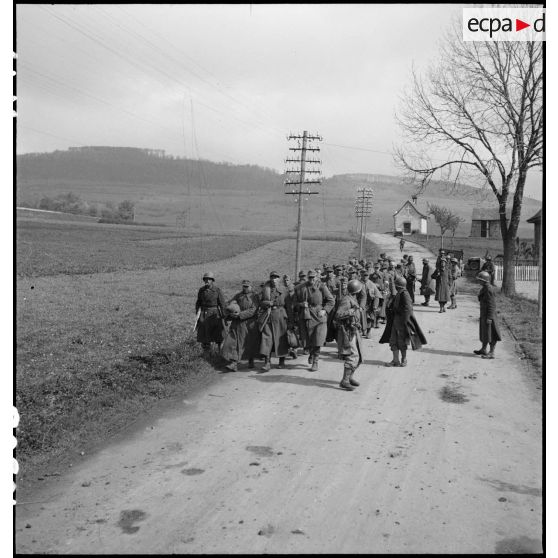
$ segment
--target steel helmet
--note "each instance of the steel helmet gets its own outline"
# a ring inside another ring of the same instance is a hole
[[[477,275],[477,279],[484,282],[490,282],[490,275],[488,272],[482,271]]]
[[[398,287],[406,287],[406,280],[402,277],[398,276],[395,280],[395,286]]]
[[[356,294],[358,293],[362,290],[362,286],[363,286],[361,282],[355,279],[349,281],[347,288],[350,294]]]
[[[227,313],[231,315],[239,314],[241,310],[237,302],[236,301],[232,301],[226,308]]]
[[[206,278],[210,279],[215,280],[215,277],[213,272],[205,272],[203,276],[203,279],[207,279]]]

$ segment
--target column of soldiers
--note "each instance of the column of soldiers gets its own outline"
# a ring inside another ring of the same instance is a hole
[[[254,368],[255,358],[264,359],[260,373],[268,372],[273,366],[272,357],[278,358],[277,368],[284,368],[286,359],[298,359],[297,347],[307,356],[310,371],[318,371],[321,348],[328,342],[337,341],[338,357],[344,361],[344,371],[340,386],[350,391],[358,385],[353,373],[362,361],[361,338],[369,338],[371,329],[386,326],[379,343],[389,343],[394,357],[388,366],[407,366],[406,353],[409,343],[414,350],[427,342],[413,315],[416,281],[420,282],[420,292],[424,297],[423,306],[428,306],[432,293],[440,306],[440,313],[445,312],[447,302],[451,302],[449,309],[456,309],[457,279],[461,275],[458,259],[449,257],[441,249],[434,266],[424,257],[420,278],[411,255],[404,254],[399,263],[382,253],[376,262],[352,259],[348,263],[332,266],[326,263],[307,272],[301,271],[295,283],[287,276],[272,270],[268,280],[255,288],[248,279],[241,282],[241,290],[228,301],[215,283],[215,276],[210,271],[203,276],[204,286],[199,290],[196,305],[197,317],[196,321],[197,337],[205,352],[210,352],[211,343],[219,344],[221,356],[227,361],[225,369],[231,372],[237,371],[240,361],[248,360],[248,368]],[[500,338],[496,327],[485,327],[481,340],[484,346],[476,353],[493,359],[495,342]],[[484,289],[483,297],[493,305],[494,297]],[[485,273],[490,284],[490,273]],[[490,354],[486,349],[490,343]],[[493,310],[488,313],[494,318]]]
[[[327,342],[336,341],[338,346],[338,357],[344,361],[344,373],[340,385],[350,391],[359,384],[354,378],[354,372],[362,360],[361,339],[370,337],[371,328],[379,328],[381,324],[391,327],[388,317],[391,304],[403,287],[409,298],[414,301],[416,271],[412,256],[407,256],[398,264],[382,253],[377,262],[353,259],[346,264],[332,266],[326,263],[307,272],[301,271],[296,282],[287,275],[272,271],[268,280],[255,289],[249,280],[242,281],[241,290],[228,301],[216,283],[214,274],[210,272],[203,275],[204,286],[199,290],[196,305],[197,317],[196,321],[197,339],[202,345],[204,352],[209,353],[212,342],[220,346],[220,354],[227,362],[225,369],[231,372],[237,371],[240,361],[248,360],[248,368],[254,368],[254,359],[263,358],[261,374],[272,369],[272,357],[278,358],[277,368],[284,368],[286,358],[298,359],[297,345],[308,358],[309,370],[317,372],[321,349]]]

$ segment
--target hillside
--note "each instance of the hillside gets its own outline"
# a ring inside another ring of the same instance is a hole
[[[50,153],[18,155],[17,160],[17,205],[37,203],[41,197],[73,192],[88,202],[101,204],[131,199],[136,203],[136,219],[140,221],[183,226],[193,231],[220,232],[233,230],[276,231],[292,231],[297,224],[294,197],[284,195],[283,176],[275,171],[252,165],[233,165],[202,160],[197,161],[166,156],[162,153],[129,148],[84,148]],[[373,215],[368,222],[368,229],[383,232],[392,230],[392,215],[412,195],[413,187],[397,177],[371,174],[344,174],[325,179],[319,188],[320,194],[305,200],[304,227],[306,231],[346,232],[355,228],[354,203],[357,187],[370,186],[376,191]],[[455,191],[445,182],[433,182],[419,199],[418,208],[425,213],[428,202],[449,206],[465,220],[457,234],[463,236],[469,236],[472,209],[476,206],[493,205],[493,196],[462,184]],[[519,236],[532,237],[532,225],[524,222],[542,206],[540,202],[525,197]],[[436,227],[432,226],[429,232],[436,233]]]

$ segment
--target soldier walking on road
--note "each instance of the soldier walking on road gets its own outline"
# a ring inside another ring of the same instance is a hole
[[[415,302],[415,295],[416,269],[412,255],[409,255],[406,270],[406,287],[409,294],[413,303]]]
[[[343,388],[350,391],[354,390],[354,386],[360,386],[359,382],[354,379],[354,374],[359,365],[363,361],[361,333],[362,324],[360,315],[361,313],[361,307],[355,296],[362,290],[363,286],[358,280],[353,280],[348,283],[346,291],[343,285],[338,306],[335,313],[334,321],[337,332],[337,339],[339,356],[344,360],[344,367],[342,380],[339,385]]]
[[[248,359],[248,367],[253,369],[255,356],[259,354],[260,338],[256,315],[259,305],[259,298],[253,291],[250,281],[244,280],[242,284],[242,290],[235,295],[227,307],[227,318],[231,320],[229,330],[221,349],[221,356],[231,362],[225,366],[228,371],[236,372],[239,360]]]
[[[209,352],[212,342],[220,345],[223,339],[223,321],[224,315],[223,310],[226,303],[225,298],[222,292],[215,284],[215,275],[211,272],[206,272],[203,276],[204,286],[199,289],[195,307],[198,316],[197,321],[197,341],[200,342],[205,353]]]
[[[285,364],[285,358],[288,354],[289,344],[288,346],[287,331],[288,327],[292,319],[288,314],[285,306],[288,293],[288,289],[279,283],[280,277],[279,273],[271,271],[269,281],[265,283],[262,298],[260,302],[260,307],[263,311],[258,318],[258,323],[261,334],[260,353],[264,358],[264,364],[260,371],[265,372],[271,370],[271,358],[272,354],[280,358],[278,368],[284,368]]]
[[[402,238],[401,237],[399,244],[400,251],[403,252],[403,251],[405,244],[406,241]]]
[[[288,316],[291,316],[292,323],[297,323],[292,318],[295,313],[295,291],[296,287],[292,282],[289,275],[285,274],[282,279],[282,284],[288,290],[285,300],[285,306]],[[288,354],[292,359],[296,359],[298,356],[295,348],[289,347]],[[296,330],[294,334],[297,334]]]
[[[423,267],[421,279],[421,285],[420,292],[424,297],[425,301],[420,305],[424,306],[429,306],[429,302],[431,295],[435,293],[435,280],[431,277],[435,271],[429,263],[429,261],[427,258],[423,258]]]
[[[496,295],[494,289],[490,284],[490,273],[483,271],[477,275],[477,278],[482,285],[481,291],[479,292],[478,299],[480,303],[480,311],[479,336],[482,346],[480,350],[474,350],[475,354],[482,355],[482,358],[489,359],[495,359],[494,354],[496,343],[501,340],[501,337],[497,321],[496,308]],[[491,351],[487,352],[488,344]]]
[[[304,340],[304,344],[309,350],[309,357],[308,361],[311,366],[312,371],[318,370],[318,361],[321,347],[326,342],[328,313],[334,308],[335,300],[324,283],[318,279],[316,271],[310,270],[307,275],[307,280],[306,284],[299,287],[296,292],[296,305],[299,316],[299,324],[301,336]]]
[[[369,278],[369,274],[366,270],[362,270],[361,275],[361,282],[363,286],[363,290],[366,294],[366,301],[364,313],[365,315],[365,327],[363,331],[363,337],[370,338],[370,331],[373,326],[375,326],[377,312],[381,295],[375,283]]]
[[[413,312],[413,305],[406,287],[406,283],[405,279],[398,277],[395,281],[397,292],[388,309],[388,318],[386,327],[380,339],[379,343],[389,343],[393,356],[392,362],[386,363],[386,366],[399,366],[403,367],[407,365],[406,355],[408,346],[410,343],[413,350],[419,349],[426,343],[426,339],[415,318]],[[398,354],[401,353],[401,361]]]
[[[442,313],[446,311],[445,306],[450,297],[449,294],[450,289],[449,284],[449,270],[448,270],[446,258],[442,257],[440,260],[438,269],[435,271],[436,281],[436,289],[435,300],[439,302],[440,308],[439,313]]]
[[[449,289],[451,304],[447,309],[453,309],[457,308],[456,302],[457,288],[457,278],[461,275],[460,270],[459,263],[457,258],[451,258],[450,263],[450,267],[448,275],[450,291]]]

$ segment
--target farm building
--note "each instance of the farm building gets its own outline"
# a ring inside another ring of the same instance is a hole
[[[537,213],[527,220],[528,223],[534,223],[534,241],[537,251],[540,243],[541,223],[541,214],[542,210],[539,210]]]
[[[394,232],[400,232],[404,235],[408,235],[415,233],[427,234],[427,223],[428,217],[420,212],[411,201],[407,200],[403,206],[393,215],[394,223]]]
[[[474,208],[472,214],[471,237],[492,238],[501,238],[499,208]]]

